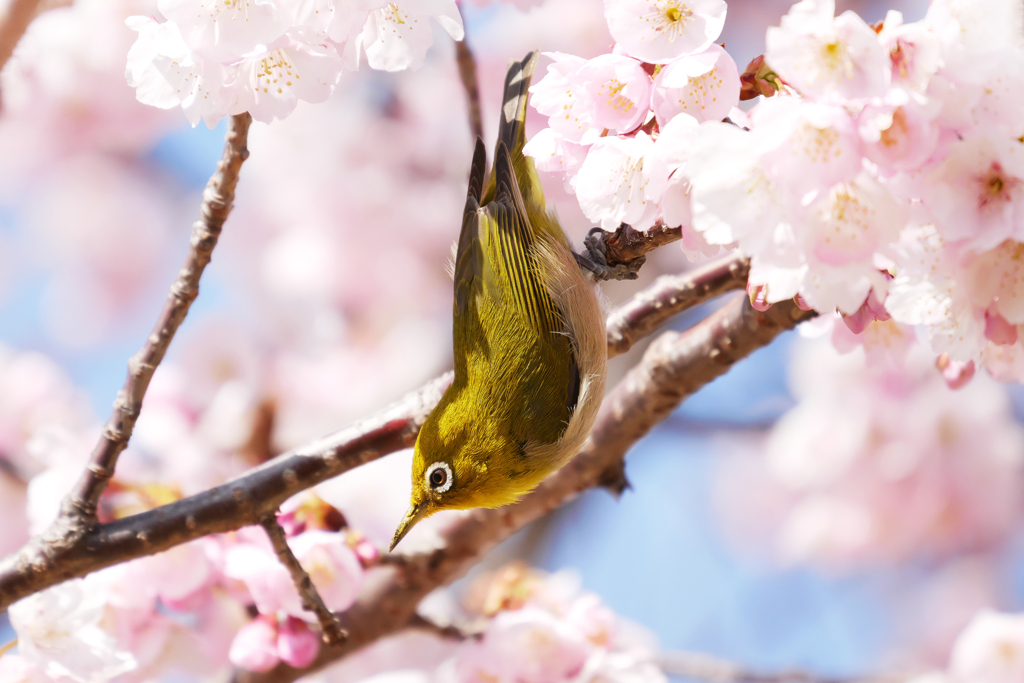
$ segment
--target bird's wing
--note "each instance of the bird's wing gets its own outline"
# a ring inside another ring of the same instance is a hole
[[[525,423],[536,423],[542,411],[547,417],[553,410],[560,419],[542,421],[553,426],[550,434],[536,434],[543,441],[555,441],[571,416],[579,395],[579,372],[570,338],[566,334],[564,315],[549,295],[537,255],[538,237],[527,214],[508,149],[500,142],[495,156],[495,199],[481,208],[473,192],[483,171],[476,165],[482,154],[475,155],[463,226],[457,251],[454,316],[457,382],[460,374],[471,382],[476,375],[506,385],[496,387],[494,391],[506,391],[508,387],[522,385],[527,377],[534,383],[525,388],[533,393],[528,401],[508,400],[500,402],[525,411],[521,418]]]

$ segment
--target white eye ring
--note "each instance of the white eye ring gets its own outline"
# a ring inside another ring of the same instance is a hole
[[[451,488],[453,481],[453,474],[451,468],[446,462],[440,461],[432,464],[428,467],[425,473],[425,478],[428,485],[431,489],[438,493],[444,493]],[[444,481],[437,485],[432,481],[432,477],[438,469],[443,470]]]

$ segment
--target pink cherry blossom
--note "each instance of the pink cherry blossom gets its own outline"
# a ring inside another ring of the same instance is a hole
[[[574,194],[575,177],[587,155],[588,150],[586,146],[573,142],[557,133],[553,128],[544,128],[530,139],[524,147],[524,154],[533,158],[535,166],[539,171],[562,179],[564,190],[570,194]]]
[[[289,615],[279,627],[276,643],[277,652],[281,660],[290,666],[301,669],[310,665],[318,654],[320,646],[320,636],[312,631],[307,623]]]
[[[847,100],[881,95],[889,82],[890,63],[874,31],[855,13],[848,11],[834,18],[834,0],[801,0],[782,19],[780,27],[771,27],[767,30],[765,60],[782,78],[806,96]]]
[[[548,683],[572,679],[581,673],[591,651],[582,634],[551,613],[535,607],[524,607],[514,611],[503,611],[492,619],[482,640],[462,653],[456,664],[458,679],[465,683],[484,683],[491,680],[502,683],[526,680]]]
[[[596,125],[580,73],[581,69],[588,62],[580,57],[556,52],[547,52],[542,54],[552,59],[552,63],[548,65],[546,74],[532,85],[530,103],[540,113],[548,117],[548,127],[569,141],[576,142],[593,142],[594,135],[587,135]]]
[[[581,208],[588,219],[597,223],[607,230],[613,230],[624,221],[641,231],[653,225],[657,212],[657,206],[646,199],[645,194],[648,181],[644,174],[645,155],[650,151],[654,141],[645,133],[640,131],[634,138],[608,137],[602,138],[592,146],[576,177],[575,189]]]
[[[656,64],[665,64],[680,56],[696,53],[706,49],[721,33],[725,19],[727,7],[723,0],[605,0],[605,14],[611,34],[626,53],[643,61]]]
[[[655,78],[651,105],[657,117],[659,125],[663,127],[677,114],[686,113],[701,121],[721,121],[739,101],[740,82],[738,69],[732,57],[717,44],[712,44],[703,52],[679,58],[665,65]]]
[[[858,129],[864,144],[864,153],[867,158],[886,170],[901,171],[913,171],[919,168],[931,157],[937,146],[940,130],[935,120],[938,110],[938,103],[899,88],[891,88],[883,98],[874,100],[862,109],[857,118]]]
[[[273,668],[280,660],[277,649],[277,643],[278,633],[272,617],[261,616],[254,619],[240,629],[235,636],[229,652],[229,658],[232,664],[248,671],[267,671]]]
[[[891,70],[891,82],[894,86],[898,84],[916,92],[923,93],[931,77],[940,66],[940,45],[938,39],[922,21],[904,25],[902,13],[890,9],[886,16],[878,38],[883,48],[888,52]]]
[[[1018,141],[994,136],[971,138],[953,143],[949,155],[944,162],[932,171],[922,193],[922,202],[934,217],[937,226],[946,240],[960,247],[980,251],[992,249],[1008,238],[1024,238],[1019,231],[1024,217],[1021,213],[1024,199],[1024,150]]]
[[[774,182],[789,194],[791,203],[805,204],[819,192],[826,191],[836,183],[852,180],[862,169],[862,145],[852,119],[843,107],[828,104],[804,101],[796,98],[775,97],[761,102],[751,115],[753,130],[766,139],[766,146],[774,144],[774,148],[764,154],[765,168]]]
[[[575,76],[585,83],[584,90],[586,94],[588,107],[595,125],[618,134],[630,132],[644,122],[649,111],[651,91],[651,80],[639,62],[629,57],[609,54],[590,60],[580,67]]]

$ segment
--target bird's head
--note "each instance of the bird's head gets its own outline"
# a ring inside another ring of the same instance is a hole
[[[410,506],[393,537],[391,549],[421,520],[439,511],[450,509],[492,508],[513,502],[536,483],[532,481],[524,488],[516,485],[521,477],[515,465],[522,461],[521,449],[505,439],[485,438],[469,425],[443,438],[433,414],[423,426],[415,444],[412,472],[412,489]]]

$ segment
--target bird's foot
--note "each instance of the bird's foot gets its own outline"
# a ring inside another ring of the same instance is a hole
[[[591,229],[584,241],[587,254],[574,254],[579,265],[583,269],[591,273],[596,281],[619,280],[634,280],[638,278],[638,271],[645,262],[647,256],[641,255],[628,262],[622,263],[608,264],[608,250],[604,238],[608,233],[599,226]]]

